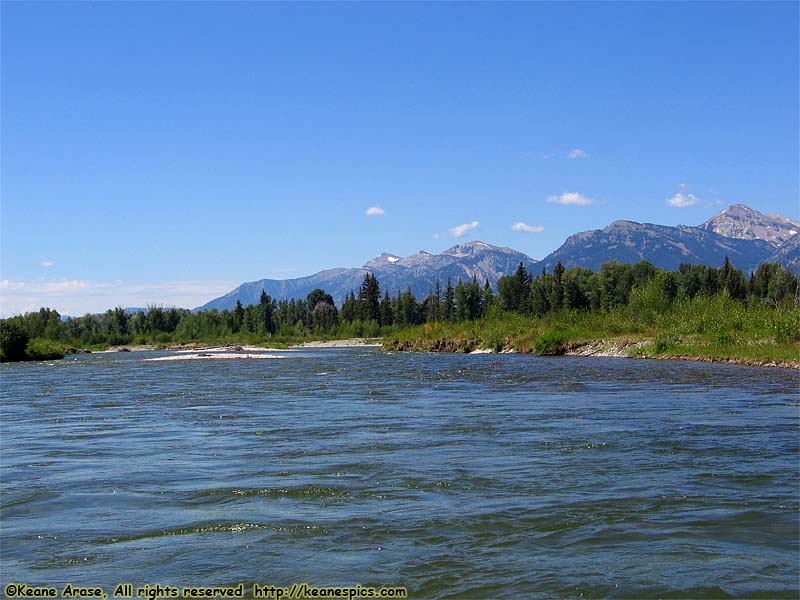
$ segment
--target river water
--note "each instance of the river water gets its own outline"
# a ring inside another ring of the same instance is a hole
[[[144,361],[174,352],[77,355],[55,363],[1,364],[0,449],[0,583],[102,585],[110,596],[115,583],[186,585],[274,584],[406,586],[411,598],[654,598],[799,597],[800,387],[796,371],[683,362],[497,355],[430,355],[362,349],[297,349],[272,360]]]

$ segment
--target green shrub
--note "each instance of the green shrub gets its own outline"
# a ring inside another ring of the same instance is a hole
[[[563,331],[549,330],[534,341],[534,353],[541,355],[563,355],[566,351],[566,345],[567,337]]]
[[[718,334],[716,341],[718,345],[723,346],[727,346],[732,344],[736,342],[736,338],[732,334],[728,332],[722,332]]]
[[[27,360],[31,360],[38,361],[62,359],[66,353],[63,346],[51,340],[39,338],[28,341],[26,350]]]
[[[663,353],[671,348],[680,342],[680,337],[674,333],[670,332],[664,332],[658,334],[655,339],[653,345],[653,351],[657,354]]]
[[[0,362],[15,361],[25,360],[25,350],[29,340],[28,334],[22,329],[14,324],[3,321],[0,324]]]

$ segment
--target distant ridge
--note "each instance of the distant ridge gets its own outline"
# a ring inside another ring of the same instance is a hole
[[[434,286],[437,276],[443,286],[449,276],[454,283],[460,278],[466,280],[476,277],[481,282],[488,280],[494,287],[501,276],[513,273],[520,262],[532,269],[551,271],[559,261],[566,267],[580,267],[597,270],[603,262],[611,260],[626,263],[648,260],[658,268],[676,270],[682,262],[722,266],[726,255],[737,268],[748,273],[764,262],[779,262],[800,275],[800,223],[776,214],[765,214],[741,204],[734,204],[697,227],[680,225],[676,227],[619,220],[602,229],[580,232],[569,237],[562,246],[539,262],[519,251],[476,241],[456,245],[439,254],[432,254],[423,250],[406,257],[385,252],[365,263],[362,267],[330,269],[305,277],[285,280],[263,279],[242,284],[230,292],[203,305],[196,310],[232,309],[238,300],[245,305],[258,302],[262,289],[276,299],[304,298],[314,289],[321,288],[331,294],[339,304],[351,290],[357,291],[366,273],[374,273],[383,289],[393,295],[410,287],[415,296],[423,299]]]
[[[562,246],[542,260],[543,266],[550,271],[559,261],[566,267],[580,267],[597,270],[603,262],[614,260],[624,263],[634,263],[646,259],[659,268],[675,271],[682,262],[720,266],[727,255],[736,267],[747,272],[755,268],[775,250],[770,242],[758,239],[741,239],[726,237],[705,229],[683,226],[673,227],[627,221],[616,221],[606,228],[578,233],[569,237]]]
[[[197,310],[232,309],[238,300],[245,305],[258,302],[262,289],[276,299],[304,298],[316,288],[321,288],[332,295],[339,305],[351,290],[357,292],[366,273],[372,273],[378,278],[382,292],[388,290],[391,295],[408,288],[419,298],[425,297],[435,285],[437,277],[443,287],[449,277],[454,285],[459,278],[466,280],[476,277],[482,284],[486,279],[495,287],[499,277],[514,271],[520,262],[532,267],[536,261],[524,253],[508,248],[498,247],[479,241],[455,245],[438,255],[422,251],[406,257],[385,253],[368,261],[363,267],[331,269],[306,277],[283,280],[265,279],[244,283],[227,294],[200,306]]]
[[[800,277],[800,235],[795,235],[775,250],[764,262],[776,263],[781,264]]]

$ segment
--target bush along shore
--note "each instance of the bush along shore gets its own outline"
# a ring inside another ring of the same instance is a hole
[[[366,274],[360,289],[345,296],[339,308],[324,290],[316,289],[305,299],[276,301],[263,291],[259,302],[245,307],[238,302],[232,310],[193,311],[155,306],[131,314],[122,308],[76,318],[62,318],[57,311],[46,308],[0,321],[0,361],[51,360],[72,352],[120,347],[161,348],[238,345],[278,348],[314,340],[341,340],[353,338],[382,338],[387,349],[462,352],[487,351],[525,352],[547,355],[630,355],[646,357],[687,357],[769,364],[794,365],[800,358],[800,288],[797,277],[777,264],[763,264],[747,278],[726,259],[722,268],[684,264],[676,271],[659,270],[646,260],[633,265],[607,262],[596,272],[580,268],[565,269],[559,262],[551,273],[532,274],[521,263],[514,274],[500,278],[495,289],[486,281],[436,281],[425,298],[419,301],[409,289],[390,295],[371,274]]]
[[[668,309],[656,312],[642,311],[641,307],[629,306],[598,312],[565,309],[539,317],[516,313],[496,311],[481,320],[449,324],[427,324],[403,331],[384,340],[384,349],[402,351],[476,353],[488,352],[529,353],[547,356],[595,356],[694,360],[752,365],[800,368],[800,309],[793,307],[774,308],[760,303],[742,303],[722,292],[712,296],[702,296],[674,302]]]

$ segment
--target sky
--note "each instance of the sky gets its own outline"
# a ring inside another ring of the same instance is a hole
[[[1,2],[0,17],[0,311],[4,316],[49,305],[67,316],[151,303],[194,308],[248,280],[301,277],[327,268],[359,266],[380,253],[440,252],[456,243],[477,239],[543,258],[576,231],[603,228],[614,220],[697,225],[734,202],[800,219],[798,60],[800,56],[798,3],[327,3]]]

